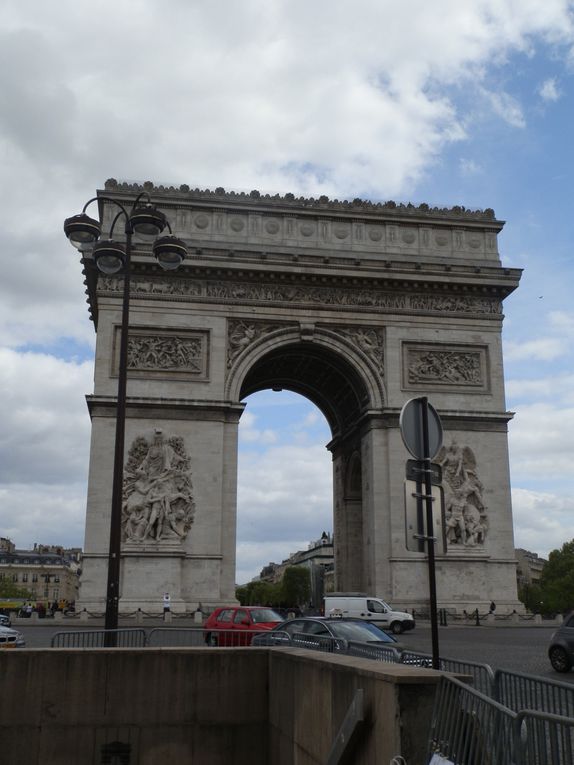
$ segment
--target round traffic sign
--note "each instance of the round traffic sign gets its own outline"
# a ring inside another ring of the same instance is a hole
[[[438,413],[425,397],[410,399],[402,408],[399,422],[402,439],[409,452],[418,460],[431,459],[435,457],[442,445],[443,435],[442,425]],[[424,430],[423,426],[426,407],[428,427],[428,453],[425,455]]]

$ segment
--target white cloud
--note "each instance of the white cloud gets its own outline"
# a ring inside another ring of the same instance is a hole
[[[471,176],[479,174],[483,172],[481,165],[472,159],[465,158],[461,158],[459,165],[460,171],[463,176]]]
[[[566,342],[561,338],[546,337],[522,342],[515,342],[509,341],[505,342],[504,349],[505,359],[516,361],[523,360],[537,360],[548,361],[556,359],[563,355],[567,347]]]
[[[487,97],[494,112],[506,122],[513,127],[524,128],[526,125],[522,107],[516,98],[505,92],[489,92],[485,90],[483,94]]]
[[[250,443],[254,443],[262,445],[274,444],[277,440],[277,435],[274,430],[270,429],[261,430],[255,427],[257,416],[246,409],[241,417],[239,427],[240,441],[245,444]]]
[[[570,435],[574,430],[574,407],[563,408],[547,403],[536,403],[522,406],[510,426],[509,440],[512,468],[513,485],[520,485],[526,482],[551,482],[571,477],[574,454],[574,443]]]
[[[512,492],[513,511],[515,531],[515,546],[523,548],[537,553],[543,557],[547,557],[550,551],[560,548],[566,541],[571,541],[574,536],[574,531],[572,527],[572,519],[574,515],[574,498],[562,496],[556,494],[531,491],[515,487]]]
[[[562,94],[558,87],[554,78],[549,78],[540,85],[538,92],[543,101],[548,102],[554,102],[560,99]]]

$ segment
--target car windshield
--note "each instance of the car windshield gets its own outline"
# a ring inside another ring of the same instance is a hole
[[[253,624],[254,623],[279,622],[283,621],[282,617],[276,612],[271,609],[265,608],[261,608],[259,609],[252,609],[250,613]]]
[[[335,637],[358,642],[368,642],[377,641],[392,644],[396,642],[395,639],[374,625],[368,623],[330,620],[328,626]]]

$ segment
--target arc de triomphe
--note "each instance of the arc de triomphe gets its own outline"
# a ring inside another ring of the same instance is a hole
[[[438,458],[443,467],[447,515],[448,551],[437,556],[437,589],[439,606],[483,610],[493,598],[501,609],[517,605],[507,438],[501,343],[502,300],[517,287],[521,271],[501,266],[496,239],[503,225],[490,210],[353,202],[237,193],[120,184],[110,179],[102,192],[128,206],[144,188],[167,215],[174,233],[188,242],[190,255],[177,272],[163,272],[155,263],[149,245],[136,239],[132,265],[120,612],[160,611],[163,592],[170,591],[172,610],[182,612],[234,601],[238,425],[247,395],[268,388],[290,389],[307,397],[323,412],[330,426],[334,477],[334,521],[336,589],[380,595],[400,607],[424,607],[428,590],[425,554],[406,550],[404,508],[405,451],[398,427],[399,412],[407,399],[426,394],[440,414],[445,431],[444,447]],[[84,263],[89,305],[97,333],[94,393],[88,397],[92,433],[85,544],[80,607],[104,611],[123,276],[98,276],[87,254]],[[99,201],[105,231],[112,221],[111,205]]]

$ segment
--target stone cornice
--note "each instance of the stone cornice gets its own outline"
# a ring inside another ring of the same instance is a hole
[[[303,210],[311,210],[320,213],[337,215],[343,213],[361,217],[365,214],[376,214],[398,219],[422,218],[447,220],[452,223],[468,221],[486,223],[495,230],[501,229],[505,222],[497,220],[494,212],[491,208],[483,209],[469,209],[463,206],[455,206],[448,208],[433,207],[425,203],[417,205],[400,203],[394,201],[376,202],[357,198],[353,200],[331,200],[327,196],[313,197],[297,197],[291,193],[270,195],[254,190],[249,193],[243,192],[227,191],[220,186],[214,190],[197,188],[191,189],[186,183],[177,187],[173,186],[155,185],[149,181],[142,184],[125,182],[119,183],[114,179],[108,179],[101,194],[120,195],[131,198],[140,193],[146,191],[155,198],[163,198],[167,196],[175,203],[201,202],[214,206],[245,206],[277,210],[283,208],[286,213]]]

